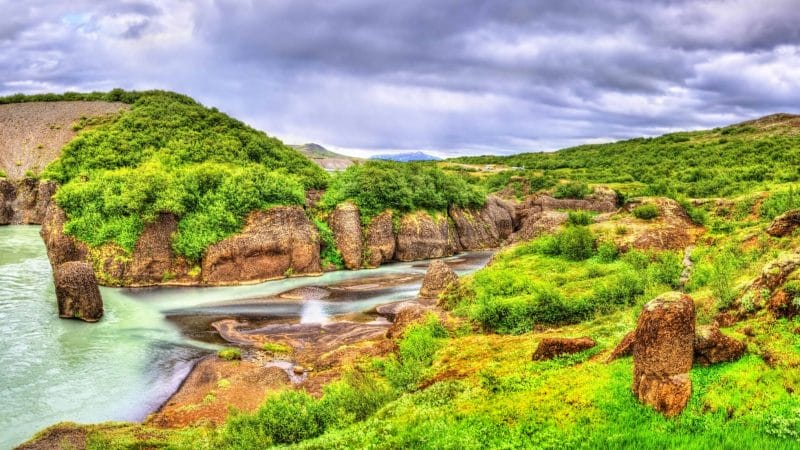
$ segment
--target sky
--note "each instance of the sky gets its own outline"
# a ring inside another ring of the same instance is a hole
[[[546,151],[575,145],[662,134],[678,130],[711,128],[779,112],[800,113],[800,2],[793,0],[726,1],[442,0],[371,1],[367,0],[184,0],[88,1],[0,0],[0,94],[127,89],[165,89],[185,93],[290,143],[314,142],[351,155],[423,150],[438,156]]]

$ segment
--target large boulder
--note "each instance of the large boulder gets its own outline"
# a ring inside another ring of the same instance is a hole
[[[156,284],[183,275],[187,272],[187,265],[183,260],[177,258],[172,248],[172,236],[178,231],[178,221],[175,215],[170,213],[162,213],[157,216],[156,220],[146,225],[134,248],[130,264],[125,269],[125,275],[133,285],[143,285]]]
[[[437,298],[450,284],[458,282],[458,276],[451,267],[441,260],[434,260],[429,265],[419,293],[419,297],[426,298]]]
[[[442,216],[436,219],[424,212],[420,211],[404,216],[400,221],[395,258],[400,261],[410,261],[445,257],[453,254],[458,250],[454,246],[455,237],[446,217]]]
[[[359,269],[362,265],[363,246],[362,231],[360,215],[358,208],[352,203],[347,202],[337,205],[331,215],[329,221],[336,245],[341,254],[346,268],[351,269]]]
[[[695,322],[695,308],[691,298],[676,292],[670,292],[657,297],[646,304],[638,320],[633,345],[634,370],[633,389],[635,395],[640,401],[669,416],[677,415],[684,409],[691,395],[691,381],[688,375],[692,366],[694,354]]]
[[[241,282],[254,282],[282,277],[292,274],[315,274],[321,272],[319,234],[315,227],[310,221],[301,207],[282,206],[263,211],[254,211],[248,216],[245,228],[240,234],[231,237],[209,247],[202,260],[202,269],[205,282],[213,284],[233,284]]]
[[[719,327],[716,323],[709,326],[698,327],[694,342],[694,358],[697,363],[703,365],[709,365],[721,362],[726,362],[738,360],[744,353],[747,347],[744,343],[725,335],[720,331]]]
[[[365,264],[369,267],[376,267],[384,263],[391,261],[394,257],[396,246],[396,239],[393,229],[393,217],[391,211],[386,211],[372,219],[366,230],[366,257]]]
[[[25,178],[16,181],[17,187],[16,198],[14,204],[14,223],[19,224],[37,224],[41,223],[41,217],[37,217],[38,207],[39,181],[33,178]]]
[[[772,291],[784,284],[791,274],[800,267],[800,253],[789,253],[781,255],[776,259],[768,263],[763,267],[760,275],[755,279],[750,287],[750,290],[756,290],[765,289]]]
[[[86,245],[71,236],[65,234],[64,230],[64,226],[67,220],[65,212],[59,207],[55,201],[51,201],[48,206],[41,227],[40,234],[44,242],[51,265],[54,269],[65,262],[78,261],[85,261],[87,258],[88,250]]]
[[[44,220],[48,208],[57,189],[58,185],[53,181],[43,181],[39,183],[34,218],[33,224],[41,224]]]
[[[781,215],[775,218],[766,231],[769,235],[776,237],[783,237],[792,233],[800,224],[800,209],[797,209],[788,211]]]
[[[55,268],[54,273],[56,297],[58,302],[59,316],[63,318],[75,318],[90,322],[97,322],[103,316],[103,305],[97,281],[90,265],[84,262],[73,261],[62,264]]]
[[[586,336],[577,338],[544,338],[540,341],[538,346],[532,357],[533,361],[548,360],[560,356],[578,353],[594,347],[596,343],[592,338]]]

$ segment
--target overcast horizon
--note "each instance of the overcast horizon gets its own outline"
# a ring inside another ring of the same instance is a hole
[[[5,16],[0,25],[0,94],[129,89],[168,89],[189,95],[291,144],[313,142],[357,157],[394,151],[424,151],[439,156],[555,150],[562,147],[724,125],[779,112],[797,113],[800,109],[800,11],[796,1],[611,1],[605,2],[557,1],[407,1],[388,4],[375,1],[153,1],[95,2],[84,0],[61,2],[0,0]]]

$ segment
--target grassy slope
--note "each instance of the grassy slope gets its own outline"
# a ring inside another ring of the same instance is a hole
[[[772,184],[796,181],[800,178],[797,167],[800,162],[800,116],[779,114],[752,121],[713,130],[674,133],[655,138],[639,138],[607,144],[587,145],[562,150],[552,153],[527,153],[504,157],[488,156],[454,158],[456,162],[476,164],[501,164],[509,166],[523,166],[527,169],[546,170],[550,176],[587,181],[591,183],[618,184],[635,188],[649,187],[652,195],[682,194],[689,197],[723,197],[768,189]]]

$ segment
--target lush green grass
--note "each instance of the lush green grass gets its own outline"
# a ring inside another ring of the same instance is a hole
[[[208,246],[240,230],[247,214],[253,210],[279,205],[304,205],[305,189],[325,187],[329,178],[321,169],[297,152],[278,141],[215,110],[206,108],[187,97],[167,92],[137,93],[131,108],[112,122],[101,124],[81,133],[65,147],[60,158],[46,169],[43,176],[62,183],[55,200],[66,210],[69,220],[65,230],[94,247],[113,242],[130,252],[147,222],[153,221],[159,212],[171,212],[179,217],[179,231],[173,238],[173,246],[177,253],[193,260],[199,259]]]
[[[417,210],[423,210],[445,212],[450,205],[462,207],[479,207],[485,203],[485,194],[482,189],[471,184],[461,177],[443,172],[435,163],[427,162],[404,163],[388,161],[368,160],[363,163],[350,166],[334,178],[321,202],[322,207],[330,209],[345,201],[351,201],[360,209],[363,219],[368,219],[388,210],[404,213]]]
[[[646,253],[631,251],[620,258],[618,251],[611,243],[603,242],[595,248],[594,238],[587,228],[580,226],[570,226],[556,236],[544,236],[529,243],[518,245],[496,255],[491,265],[464,279],[459,287],[445,294],[445,301],[455,312],[475,320],[489,331],[517,334],[531,331],[536,325],[574,323],[588,319],[599,313],[607,313],[616,309],[640,303],[644,298],[644,294],[653,295],[676,287],[682,270],[681,259],[676,252]]]

